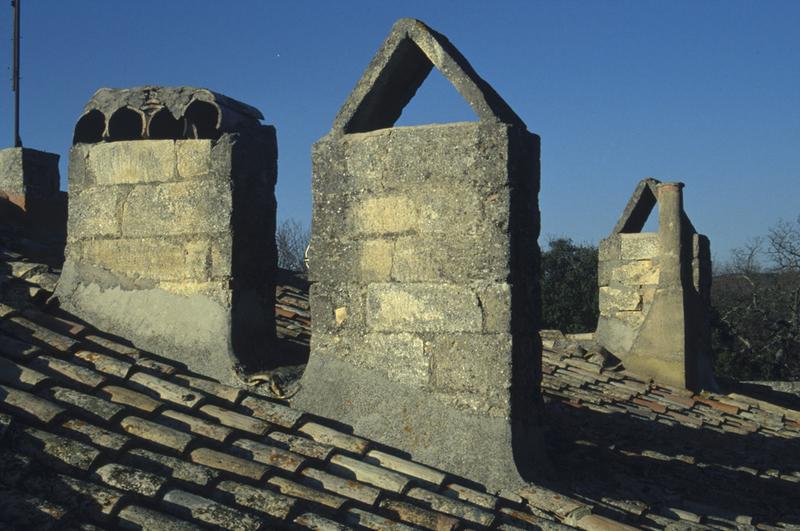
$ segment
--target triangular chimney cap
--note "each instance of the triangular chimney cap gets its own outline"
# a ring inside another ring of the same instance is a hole
[[[404,108],[412,98],[434,65],[467,102],[481,121],[486,121],[524,125],[522,121],[492,87],[478,75],[463,56],[447,38],[416,19],[402,18],[395,23],[389,35],[375,55],[336,117],[331,132],[335,134],[357,133],[392,127]]]
[[[625,233],[636,233],[641,232],[654,207],[658,201],[658,190],[659,180],[652,178],[645,178],[639,182],[636,188],[624,210],[622,215],[613,229],[612,234]],[[687,229],[692,233],[697,232],[685,212],[682,212],[682,222]]]

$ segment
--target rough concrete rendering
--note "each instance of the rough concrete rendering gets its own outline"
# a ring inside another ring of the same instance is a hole
[[[332,130],[313,146],[313,234],[309,253],[312,321],[311,357],[295,404],[312,412],[352,424],[355,432],[408,452],[415,459],[471,477],[497,488],[519,483],[543,462],[537,450],[536,414],[538,409],[541,347],[537,331],[539,141],[446,39],[417,20],[398,20],[335,120]],[[391,127],[434,65],[471,105],[480,121],[412,127]]]
[[[682,183],[661,183],[653,178],[641,181],[611,235],[600,242],[598,272],[600,315],[596,336],[599,343],[622,360],[628,369],[668,384],[695,390],[715,386],[711,366],[709,314],[711,279],[711,264],[708,238],[697,233],[683,210]],[[657,233],[640,232],[657,202],[659,206],[659,228]]]
[[[69,166],[70,202],[66,259],[57,293],[64,307],[114,333],[133,339],[137,346],[186,364],[192,370],[230,382],[237,374],[264,367],[274,333],[275,210],[274,190],[277,158],[275,129],[258,124],[259,111],[251,112],[247,121],[234,112],[237,131],[220,130],[232,101],[201,89],[144,87],[136,90],[98,90],[77,126]],[[141,136],[121,135],[135,139],[105,142],[101,139],[114,140],[114,118],[124,110],[139,120],[134,127]],[[172,138],[144,140],[153,137],[154,122],[166,112],[178,125]],[[212,121],[192,120],[191,112],[196,102],[202,102]],[[94,124],[100,136],[86,134],[86,115],[103,120]],[[179,99],[184,107],[173,104]]]
[[[47,234],[62,239],[66,229],[66,193],[59,191],[59,172],[58,167],[59,155],[27,148],[8,148],[0,150],[0,200],[0,216],[5,220],[21,226],[30,231]]]

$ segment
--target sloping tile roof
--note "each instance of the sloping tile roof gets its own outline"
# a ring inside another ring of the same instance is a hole
[[[559,470],[562,489],[608,515],[641,526],[664,527],[677,518],[682,522],[725,528],[757,524],[760,530],[782,525],[800,529],[800,398],[772,392],[771,397],[783,399],[784,406],[738,392],[697,394],[645,380],[610,362],[599,347],[552,336],[543,340],[543,389],[550,456]],[[754,385],[747,391],[757,391]]]
[[[295,528],[328,529],[557,529],[575,526],[585,529],[625,529],[625,524],[652,529],[790,528],[800,522],[797,499],[800,488],[800,413],[795,409],[735,393],[697,395],[645,381],[611,363],[602,352],[559,336],[544,340],[543,366],[544,424],[555,476],[547,486],[532,485],[518,492],[488,493],[479,485],[406,459],[402,454],[348,433],[347,427],[308,415],[269,395],[282,395],[285,389],[256,384],[239,389],[189,374],[184,367],[141,351],[46,304],[58,272],[4,250],[0,306],[0,523],[12,528],[255,529]],[[293,357],[288,363],[302,364],[310,335],[307,286],[299,276],[283,276],[277,291],[276,320],[282,344]]]
[[[236,530],[287,528],[337,529],[454,529],[459,528],[558,529],[562,523],[597,518],[586,505],[544,488],[531,487],[521,492],[495,496],[464,480],[411,461],[399,453],[348,433],[346,429],[292,408],[287,403],[187,373],[183,367],[148,354],[42,303],[49,291],[31,283],[30,271],[55,275],[49,268],[28,263],[5,268],[10,274],[2,279],[3,301],[0,328],[0,523],[13,528],[104,528],[193,529],[200,526]],[[280,291],[278,310],[292,307],[294,321],[306,327],[294,338],[307,336],[306,295],[287,288]]]

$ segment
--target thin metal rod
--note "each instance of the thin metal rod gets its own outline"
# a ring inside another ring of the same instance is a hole
[[[20,6],[21,0],[10,0],[14,10],[13,31],[13,62],[12,89],[14,93],[14,142],[15,147],[22,147],[22,142],[19,131],[20,129]]]

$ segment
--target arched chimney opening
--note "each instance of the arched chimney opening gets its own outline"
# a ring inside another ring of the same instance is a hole
[[[148,138],[153,139],[178,139],[183,137],[183,125],[180,120],[176,119],[167,108],[162,108],[153,115],[149,123],[148,130]]]
[[[98,109],[93,109],[82,116],[78,121],[74,129],[73,144],[82,143],[97,143],[101,141],[105,130],[105,116]]]
[[[144,126],[144,119],[142,114],[128,107],[123,107],[114,112],[109,121],[109,140],[114,141],[135,140],[143,138]]]
[[[205,101],[194,100],[186,109],[184,115],[187,129],[186,133],[188,138],[203,139],[215,139],[220,135],[217,126],[219,122],[219,109],[214,105]]]

